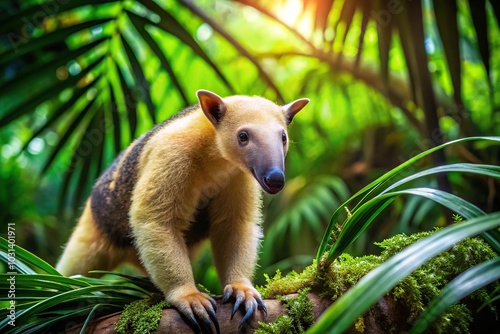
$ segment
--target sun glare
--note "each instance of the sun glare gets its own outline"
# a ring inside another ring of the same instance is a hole
[[[277,2],[274,7],[274,11],[277,17],[281,20],[288,25],[293,27],[303,35],[307,35],[311,33],[312,29],[311,18],[309,14],[304,12],[303,4],[301,0],[285,0],[287,1]]]

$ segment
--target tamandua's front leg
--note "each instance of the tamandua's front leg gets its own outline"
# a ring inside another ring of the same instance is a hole
[[[250,279],[253,275],[257,260],[259,241],[262,235],[260,224],[260,190],[256,187],[246,187],[245,183],[254,181],[242,177],[234,181],[235,185],[226,188],[211,205],[211,217],[210,238],[215,265],[224,288],[223,302],[227,302],[230,298],[234,298],[234,304],[231,319],[241,305],[244,305],[245,313],[240,323],[240,327],[248,320],[257,309],[262,309],[267,316],[267,309],[259,293],[252,285]]]
[[[164,293],[166,301],[177,308],[187,319],[193,328],[199,332],[212,333],[212,322],[216,330],[220,334],[219,326],[216,314],[216,302],[208,295],[199,291],[196,287],[194,280],[187,246],[182,233],[188,226],[188,218],[194,210],[196,203],[177,203],[178,197],[184,200],[194,198],[193,194],[186,194],[186,196],[165,196],[161,194],[157,185],[158,175],[153,179],[148,179],[147,174],[138,181],[134,194],[130,214],[130,219],[137,249],[143,265],[146,269],[155,285]],[[175,191],[191,188],[172,185],[172,183],[165,182]]]

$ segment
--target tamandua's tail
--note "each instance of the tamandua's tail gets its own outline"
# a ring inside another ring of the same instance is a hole
[[[92,217],[90,198],[86,204],[84,211],[66,246],[64,251],[56,266],[57,271],[66,276],[81,274],[87,276],[89,271],[94,270],[104,270],[109,271],[114,269],[123,262],[127,261],[139,267],[141,267],[134,248],[132,246],[127,248],[116,247],[97,227]]]

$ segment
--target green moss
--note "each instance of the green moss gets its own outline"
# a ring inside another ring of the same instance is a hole
[[[329,267],[319,271],[315,262],[301,273],[292,272],[283,278],[279,271],[273,278],[267,277],[267,286],[259,288],[265,298],[272,298],[279,295],[294,293],[301,289],[308,287],[315,291],[325,298],[336,300],[370,271],[391,257],[410,245],[430,235],[435,232],[425,232],[409,235],[400,234],[377,244],[383,249],[380,256],[365,256],[355,258],[347,254],[343,254]],[[441,254],[430,260],[399,283],[392,291],[393,296],[407,307],[409,311],[408,323],[416,320],[428,303],[438,295],[443,287],[460,273],[480,263],[497,257],[496,253],[480,238],[473,238],[464,240]],[[433,331],[439,333],[467,333],[472,320],[472,312],[463,304],[455,304],[433,326]],[[483,303],[489,299],[487,291],[482,289],[474,293],[470,297]],[[266,333],[279,333],[272,330],[286,326],[294,321],[286,318],[280,320],[282,324],[271,324]],[[356,323],[356,328],[363,332],[364,324],[361,317]],[[499,288],[500,284],[496,281],[491,289]],[[494,306],[490,305],[490,309],[495,312]]]
[[[135,301],[125,307],[115,327],[116,332],[120,334],[139,333],[143,334],[154,333],[157,331],[158,325],[161,318],[163,308],[168,306],[161,295],[154,295],[148,298]]]
[[[445,285],[462,272],[485,261],[495,258],[497,254],[480,238],[470,238],[458,243],[446,251],[428,261],[397,285],[393,291],[395,298],[403,302],[410,310],[409,322],[413,322],[429,302],[437,296]],[[437,332],[450,333],[468,333],[468,328],[472,320],[472,313],[462,304],[458,304],[448,310],[434,325]],[[384,249],[381,256],[383,262],[411,244],[432,234],[434,232],[424,232],[408,236],[401,234],[377,244]],[[488,301],[488,296],[483,288],[471,294],[471,298],[484,302]],[[491,310],[497,312],[492,305]]]
[[[274,322],[270,323],[259,322],[261,328],[255,331],[256,334],[265,334],[298,333],[303,333],[314,323],[313,306],[307,295],[310,289],[305,288],[298,291],[298,296],[293,298],[287,298],[279,296],[277,297],[284,305],[287,310],[287,314],[278,317]]]
[[[289,273],[286,277],[282,277],[281,273],[278,269],[274,277],[270,278],[267,274],[265,276],[267,284],[263,287],[257,287],[263,298],[275,298],[275,296],[296,293],[301,289],[308,287],[308,288],[312,288],[316,285],[317,267],[314,262],[313,264],[304,269],[300,274],[293,271]]]
[[[470,311],[465,304],[460,303],[451,306],[448,310],[444,312],[440,318],[433,326],[435,333],[452,333],[463,334],[470,333],[469,329],[473,319]]]

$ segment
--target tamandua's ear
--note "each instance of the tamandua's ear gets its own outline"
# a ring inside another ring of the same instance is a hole
[[[221,97],[214,93],[207,90],[198,90],[196,93],[201,107],[204,113],[213,125],[218,125],[225,114],[226,110],[226,107]]]
[[[308,104],[310,100],[307,98],[303,98],[294,101],[282,107],[285,111],[286,120],[287,124],[291,123],[295,115],[301,110]]]

